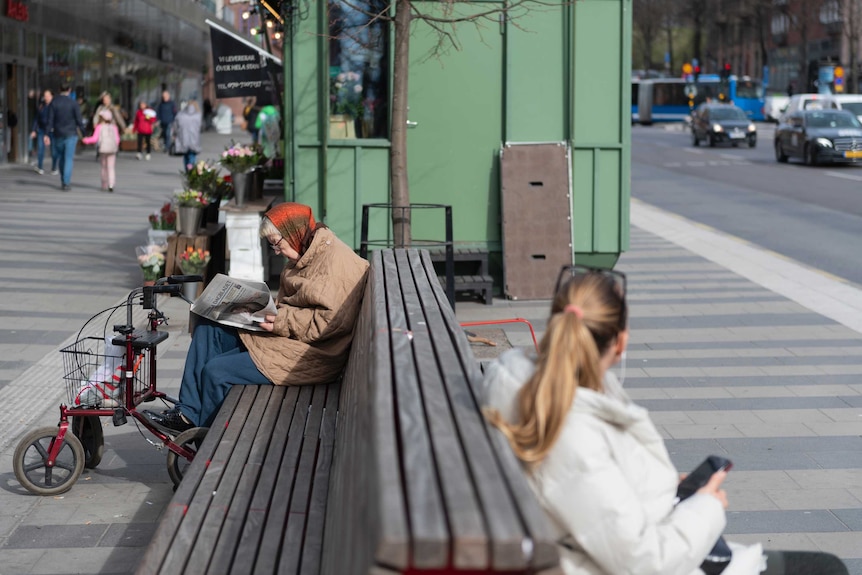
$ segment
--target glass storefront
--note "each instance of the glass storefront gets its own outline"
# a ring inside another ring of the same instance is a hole
[[[50,89],[56,93],[62,84],[69,83],[79,101],[86,120],[96,106],[103,90],[110,92],[115,103],[131,118],[139,101],[157,103],[163,89],[169,89],[177,102],[193,97],[200,99],[204,65],[207,59],[208,43],[202,43],[199,50],[181,50],[173,61],[169,39],[174,35],[167,32],[163,44],[157,46],[141,21],[139,30],[107,39],[91,23],[92,15],[85,12],[72,14],[55,9],[64,5],[49,5],[47,1],[30,3],[29,21],[21,22],[0,16],[0,163],[25,162],[29,159],[30,132],[36,108],[43,90]],[[176,28],[183,42],[204,33],[176,20],[158,23],[159,13],[147,8],[150,27]],[[99,24],[113,26],[110,18],[102,18]],[[114,44],[121,36],[129,39],[120,46]],[[16,128],[12,128],[9,118],[17,120]]]

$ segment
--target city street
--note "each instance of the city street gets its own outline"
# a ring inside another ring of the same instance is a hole
[[[679,124],[632,125],[632,197],[743,239],[787,257],[862,286],[862,266],[858,265],[862,248],[862,165],[829,165],[809,167],[796,160],[782,165],[775,160],[773,148],[774,123],[758,125],[758,143],[756,148],[720,146],[714,148],[693,146],[690,133]]]

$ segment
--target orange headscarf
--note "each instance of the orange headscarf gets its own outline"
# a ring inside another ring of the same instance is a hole
[[[276,227],[293,250],[302,255],[307,248],[312,234],[317,226],[310,207],[305,205],[291,202],[287,202],[276,205],[264,214]]]

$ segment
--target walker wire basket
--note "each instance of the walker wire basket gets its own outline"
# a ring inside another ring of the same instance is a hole
[[[125,351],[123,346],[114,345],[108,338],[90,336],[81,338],[72,344],[60,350],[64,366],[64,376],[69,404],[69,408],[109,409],[123,406],[126,388],[124,377]],[[149,381],[148,373],[149,369],[148,349],[140,349],[135,359],[133,372],[134,376],[133,392],[136,397],[142,393]]]

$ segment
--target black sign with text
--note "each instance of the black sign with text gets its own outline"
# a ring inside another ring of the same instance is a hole
[[[277,92],[273,82],[283,83],[283,67],[279,62],[254,46],[212,25],[210,29],[214,71],[214,79],[217,98],[222,98],[256,96],[259,104],[274,103],[278,101]]]

